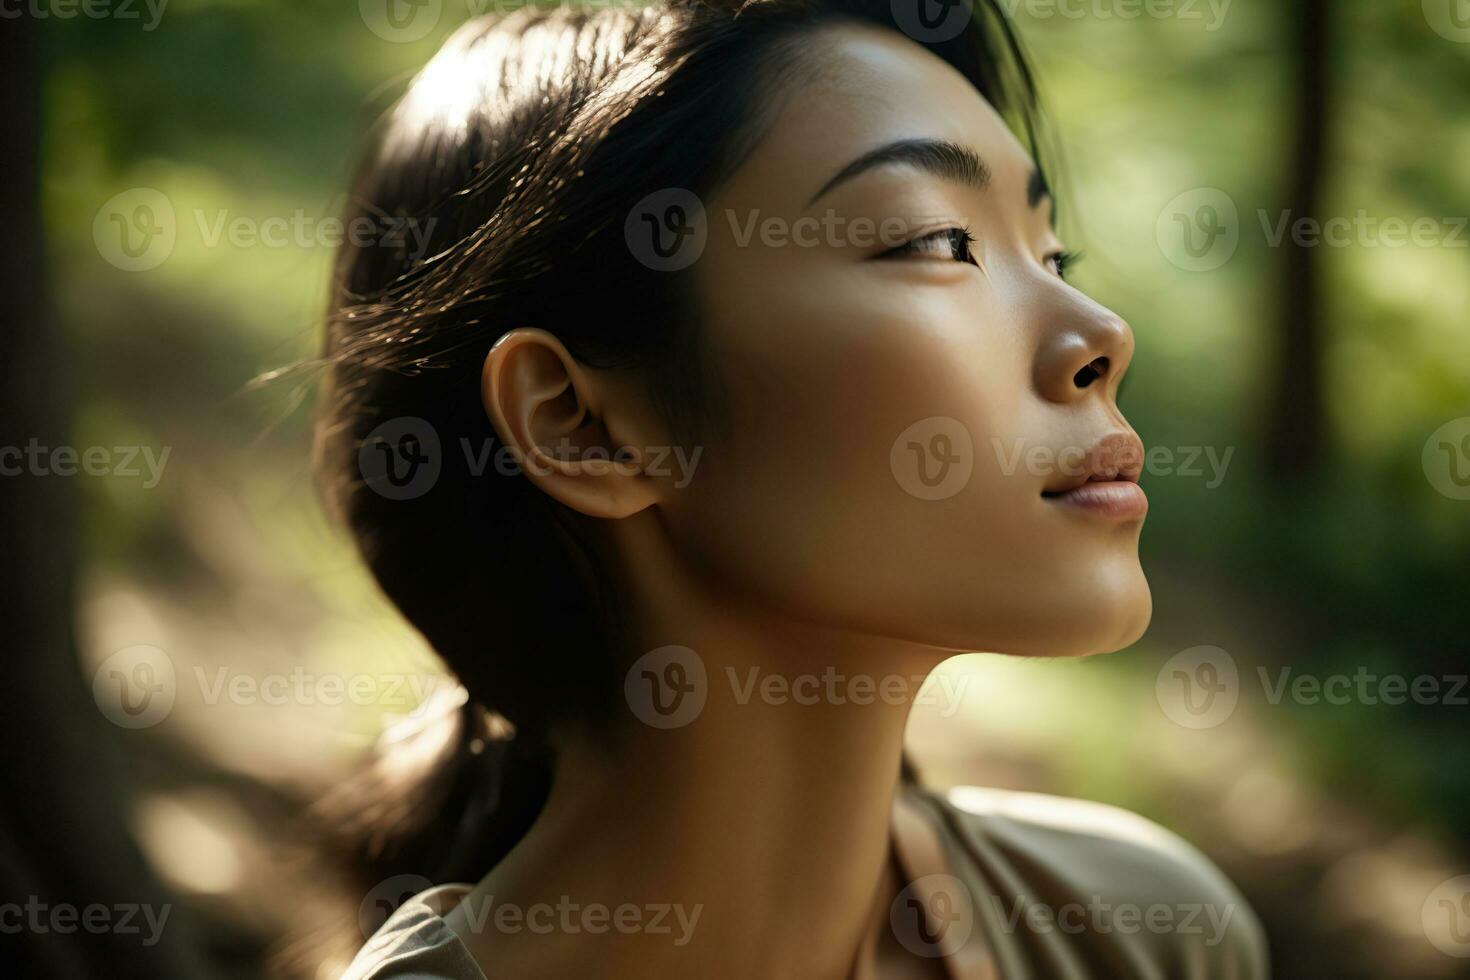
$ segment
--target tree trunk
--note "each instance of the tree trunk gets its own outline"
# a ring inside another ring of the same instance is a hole
[[[1325,456],[1326,426],[1323,401],[1320,247],[1301,247],[1287,239],[1282,248],[1279,343],[1273,370],[1272,416],[1266,420],[1268,461],[1272,476],[1288,478],[1306,477],[1316,470]],[[1330,0],[1292,0],[1284,6],[1290,16],[1292,79],[1295,108],[1290,183],[1286,205],[1293,221],[1303,217],[1322,219],[1321,183],[1329,124],[1329,76]]]
[[[43,263],[45,248],[39,207],[41,70],[37,19],[23,15],[0,26],[0,63],[9,75],[0,86],[0,117],[5,126],[0,152],[0,288],[5,320],[0,326],[0,417],[6,425],[0,443],[0,552],[8,581],[0,583],[0,623],[4,623],[5,706],[0,712],[0,777],[6,802],[0,817],[0,903],[13,907],[0,934],[5,975],[20,977],[208,977],[211,973],[194,946],[182,911],[153,876],[127,829],[128,800],[118,738],[127,733],[105,721],[79,668],[74,627],[76,547],[76,477],[33,475],[10,447],[68,445],[69,404],[65,348],[46,300]],[[147,925],[144,907],[168,916],[158,933]]]

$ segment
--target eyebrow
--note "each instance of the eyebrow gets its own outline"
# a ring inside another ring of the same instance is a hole
[[[941,139],[911,139],[895,141],[867,152],[850,163],[828,181],[808,202],[809,206],[841,184],[877,167],[900,165],[912,166],[943,179],[955,181],[980,190],[988,188],[991,178],[990,168],[975,151],[964,145]],[[1045,178],[1039,168],[1033,170],[1028,178],[1027,195],[1028,206],[1033,208],[1051,195]]]
[[[865,172],[882,166],[903,165],[912,166],[944,179],[952,180],[983,190],[989,185],[991,173],[984,161],[970,148],[946,140],[932,139],[912,139],[892,142],[865,153],[850,163],[828,181],[808,202],[809,206],[841,184]]]

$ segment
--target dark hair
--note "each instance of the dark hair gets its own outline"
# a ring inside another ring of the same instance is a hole
[[[479,375],[486,352],[506,331],[527,325],[547,329],[584,363],[639,372],[677,439],[689,440],[719,422],[718,371],[701,354],[697,302],[681,273],[656,271],[641,263],[624,241],[625,220],[636,203],[660,189],[683,188],[705,197],[734,171],[769,123],[782,93],[822,68],[810,44],[815,28],[845,20],[916,34],[922,0],[669,0],[644,7],[536,10],[474,20],[454,34],[385,119],[350,197],[347,221],[395,219],[428,234],[426,247],[345,244],[338,258],[325,350],[329,370],[317,433],[318,463],[328,504],[347,524],[379,584],[464,684],[469,697],[443,727],[422,733],[424,764],[438,777],[406,785],[382,766],[338,797],[356,817],[343,826],[369,844],[378,876],[409,871],[437,880],[483,875],[525,832],[544,803],[553,764],[549,736],[569,725],[595,725],[613,710],[626,662],[616,611],[574,517],[518,474],[472,473],[461,447],[479,454],[498,445],[481,403]],[[1034,86],[1026,61],[996,0],[965,0],[967,20],[939,40],[915,39],[964,75],[1036,151]],[[419,493],[383,493],[359,464],[363,447],[387,431],[438,443],[439,475]],[[515,727],[513,739],[489,726],[488,708]]]

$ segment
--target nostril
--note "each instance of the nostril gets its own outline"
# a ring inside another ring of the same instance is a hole
[[[1110,360],[1106,357],[1099,357],[1087,364],[1074,375],[1073,381],[1077,388],[1085,388],[1106,373]]]

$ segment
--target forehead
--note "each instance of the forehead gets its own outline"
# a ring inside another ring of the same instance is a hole
[[[725,196],[762,199],[771,207],[787,211],[794,202],[806,203],[833,175],[866,152],[901,139],[942,139],[973,148],[987,164],[998,192],[1012,199],[1017,208],[1026,206],[1025,189],[1034,169],[1033,161],[999,115],[958,70],[898,32],[863,25],[841,24],[821,28],[804,49],[814,62],[790,91],[777,91],[782,105],[771,127],[725,188]]]

